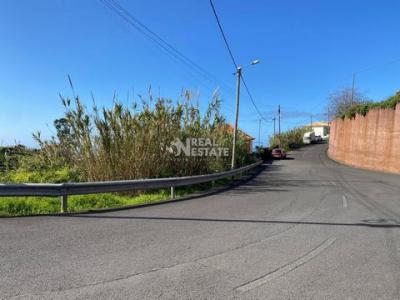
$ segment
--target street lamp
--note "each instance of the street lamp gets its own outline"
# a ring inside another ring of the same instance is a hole
[[[235,114],[235,120],[233,136],[232,154],[231,169],[235,169],[236,157],[236,149],[237,131],[238,123],[239,107],[240,87],[241,72],[243,68],[244,67],[237,67],[236,72],[236,77],[237,81],[236,82],[236,93]],[[245,67],[257,64],[261,61],[257,60],[252,60],[249,64],[244,66]]]

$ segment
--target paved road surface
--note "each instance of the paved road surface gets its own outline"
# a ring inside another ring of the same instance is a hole
[[[325,145],[315,145],[293,153],[293,159],[278,162],[266,167],[260,174],[245,184],[223,193],[188,201],[109,213],[63,217],[43,217],[0,219],[0,298],[55,299],[249,299],[400,299],[400,177],[358,170],[339,165],[325,158]]]

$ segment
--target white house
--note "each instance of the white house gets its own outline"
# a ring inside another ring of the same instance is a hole
[[[325,122],[313,122],[311,125],[313,132],[314,130],[315,136],[320,136],[323,140],[327,140],[329,138],[330,128],[329,123]]]

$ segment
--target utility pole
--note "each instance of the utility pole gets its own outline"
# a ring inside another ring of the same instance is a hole
[[[235,112],[235,120],[233,138],[232,150],[232,154],[231,169],[235,169],[236,159],[236,145],[238,126],[239,107],[240,87],[241,75],[242,67],[238,67],[237,66],[235,75],[236,75],[236,91]],[[253,60],[247,65],[246,66],[254,65],[259,63],[259,60]]]
[[[238,125],[239,107],[240,85],[241,75],[241,69],[239,66],[236,71],[236,92],[235,111],[235,120],[233,137],[232,154],[231,169],[235,169],[236,157],[236,149],[237,129]]]
[[[259,123],[258,134],[258,143],[260,148],[261,144],[261,138],[260,140],[261,136],[260,134],[261,128],[261,119],[259,119]]]
[[[281,112],[280,105],[278,105],[278,128],[279,144],[279,148],[281,148]]]
[[[351,101],[351,106],[353,106],[354,101],[355,87],[355,83],[356,73],[353,73],[352,82],[352,86]]]
[[[274,124],[273,129],[273,146],[275,146],[275,142],[276,128],[275,130],[276,126],[275,125],[276,121],[276,117],[275,117],[272,119],[274,123],[272,124]]]
[[[310,119],[311,123],[310,121],[310,127],[312,127],[313,121],[313,117],[311,114]]]

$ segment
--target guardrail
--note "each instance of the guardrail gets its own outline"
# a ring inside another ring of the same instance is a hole
[[[175,187],[195,184],[213,181],[223,178],[233,176],[252,169],[261,164],[261,161],[239,168],[232,170],[210,174],[193,176],[149,179],[114,181],[75,183],[47,184],[36,184],[32,183],[20,184],[0,184],[0,196],[60,196],[61,212],[67,212],[68,195],[73,195],[94,194],[112,192],[118,192],[141,189],[171,188],[171,198],[175,198]]]

